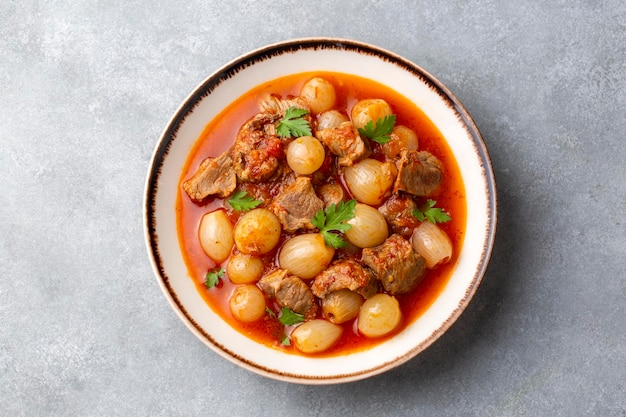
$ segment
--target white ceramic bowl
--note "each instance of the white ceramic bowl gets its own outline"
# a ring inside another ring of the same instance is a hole
[[[343,39],[316,38],[287,41],[253,51],[229,63],[211,75],[194,90],[176,112],[157,143],[146,179],[144,210],[145,238],[150,259],[157,279],[167,299],[180,318],[195,335],[214,351],[232,362],[256,373],[280,380],[308,384],[323,384],[353,381],[381,373],[402,364],[422,351],[443,334],[461,314],[476,291],[488,264],[494,239],[496,223],[496,190],[490,159],[478,129],[460,102],[443,84],[417,65],[395,54],[370,45]],[[263,82],[287,75],[316,70],[349,73],[377,81],[398,91],[411,100],[432,120],[446,139],[458,163],[465,185],[467,200],[467,227],[462,252],[455,270],[439,296],[423,315],[399,334],[391,339],[368,350],[335,357],[307,357],[285,353],[258,343],[241,334],[226,323],[205,303],[188,275],[177,237],[175,204],[181,172],[192,147],[207,123],[232,101]]]

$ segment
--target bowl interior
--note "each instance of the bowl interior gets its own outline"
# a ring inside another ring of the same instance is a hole
[[[482,278],[488,262],[495,232],[496,216],[495,184],[488,154],[479,132],[471,118],[457,99],[438,80],[416,65],[394,54],[376,47],[352,41],[336,39],[300,39],[270,46],[254,51],[226,65],[207,78],[185,101],[170,120],[155,149],[146,181],[144,212],[145,239],[153,269],[165,295],[180,318],[195,335],[216,352],[231,361],[252,371],[272,378],[301,383],[318,384],[344,382],[364,378],[395,367],[416,355],[431,344],[449,328],[468,304]],[[405,330],[390,340],[368,350],[335,357],[314,358],[288,354],[253,341],[229,326],[205,303],[188,274],[178,242],[176,224],[175,203],[181,171],[195,142],[208,122],[235,99],[261,83],[283,76],[307,71],[327,71],[349,73],[377,81],[399,92],[412,101],[430,118],[446,139],[458,163],[465,185],[467,201],[467,228],[462,252],[455,270],[439,296],[427,311]]]

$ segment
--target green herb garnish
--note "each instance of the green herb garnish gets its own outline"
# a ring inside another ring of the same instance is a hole
[[[345,247],[347,244],[341,237],[330,231],[335,231],[344,233],[353,226],[345,222],[354,217],[354,213],[357,201],[351,200],[347,202],[340,202],[338,205],[332,204],[324,210],[319,210],[311,220],[312,224],[319,229],[324,238],[326,244],[334,249]]]
[[[427,220],[433,224],[438,223],[444,223],[452,220],[448,213],[439,208],[434,207],[436,203],[436,200],[428,199],[424,211],[415,210],[411,213],[419,220],[423,222],[423,221]]]
[[[305,321],[303,315],[294,312],[287,307],[283,307],[281,311],[278,319],[284,326],[294,325]],[[285,346],[291,346],[291,340],[289,335],[285,335],[281,340],[280,338],[280,343]],[[265,310],[268,315],[272,318],[276,319],[276,314],[273,310],[266,306]]]
[[[283,325],[288,326],[294,325],[305,321],[304,316],[301,314],[293,312],[289,307],[283,307],[279,316],[279,320]]]
[[[312,134],[309,122],[301,116],[309,114],[308,110],[295,107],[292,106],[287,109],[284,116],[280,121],[277,127],[277,135],[283,137],[288,137],[292,136],[296,137],[305,136],[311,136]]]
[[[244,191],[236,191],[230,199],[228,199],[228,203],[234,210],[239,211],[248,211],[262,204],[262,201],[256,200],[251,196]]]
[[[223,268],[218,268],[211,270],[206,274],[205,279],[205,285],[208,289],[212,288],[218,284],[220,279],[224,277],[224,272]]]
[[[373,120],[370,120],[363,128],[359,128],[358,130],[360,134],[380,144],[384,144],[390,141],[391,139],[389,135],[391,134],[396,120],[396,115],[386,116],[377,120],[375,126]]]

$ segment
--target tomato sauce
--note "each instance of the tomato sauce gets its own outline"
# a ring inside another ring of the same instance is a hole
[[[282,97],[297,96],[303,83],[316,75],[331,82],[335,87],[337,99],[335,109],[344,109],[349,116],[352,106],[361,99],[372,98],[382,98],[390,104],[396,116],[396,125],[404,125],[416,131],[419,142],[419,149],[429,151],[441,161],[444,167],[444,176],[438,191],[428,198],[436,199],[437,205],[449,213],[452,220],[439,225],[449,236],[453,245],[453,256],[449,263],[429,271],[415,290],[408,294],[397,296],[403,316],[401,325],[393,333],[380,338],[370,339],[357,334],[355,319],[345,323],[343,335],[334,347],[318,356],[331,356],[369,348],[390,338],[415,320],[426,311],[444,287],[456,264],[462,247],[466,222],[466,203],[464,186],[457,163],[443,136],[422,111],[401,94],[383,85],[368,79],[340,73],[322,72],[313,72],[292,75],[274,80],[256,87],[236,100],[208,123],[191,151],[179,181],[179,191],[176,205],[178,236],[188,270],[199,292],[213,310],[236,330],[261,343],[295,354],[301,354],[293,347],[281,345],[286,331],[278,321],[268,315],[255,323],[243,323],[235,319],[231,314],[228,300],[235,287],[225,276],[215,288],[207,289],[204,284],[206,272],[218,266],[226,268],[227,261],[217,266],[200,248],[197,232],[203,214],[224,206],[225,202],[218,198],[210,198],[202,204],[194,203],[183,190],[182,182],[191,177],[205,158],[217,156],[231,147],[239,129],[246,121],[259,112],[258,105],[259,99],[272,94]],[[267,273],[274,269],[276,250],[264,256]],[[280,308],[269,299],[268,306],[276,312]],[[232,213],[230,220],[234,224],[240,214]]]

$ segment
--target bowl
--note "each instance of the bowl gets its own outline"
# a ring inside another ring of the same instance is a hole
[[[250,52],[225,65],[205,79],[182,103],[165,128],[155,147],[146,180],[144,202],[144,221],[145,239],[151,264],[157,280],[170,305],[189,330],[211,349],[228,360],[255,373],[278,380],[306,384],[328,384],[354,381],[382,373],[402,364],[419,354],[447,331],[468,305],[484,275],[492,249],[496,226],[496,188],[489,155],[478,129],[469,114],[457,98],[437,79],[419,66],[398,55],[375,46],[350,40],[329,38],[306,38],[277,43]],[[401,93],[419,107],[442,133],[457,161],[466,190],[467,212],[467,227],[461,253],[448,281],[427,310],[399,334],[372,348],[338,356],[310,357],[290,354],[256,342],[235,330],[208,306],[189,276],[178,239],[175,205],[182,169],[194,144],[209,121],[234,100],[261,83],[284,76],[309,71],[326,71],[348,73],[380,82]]]

